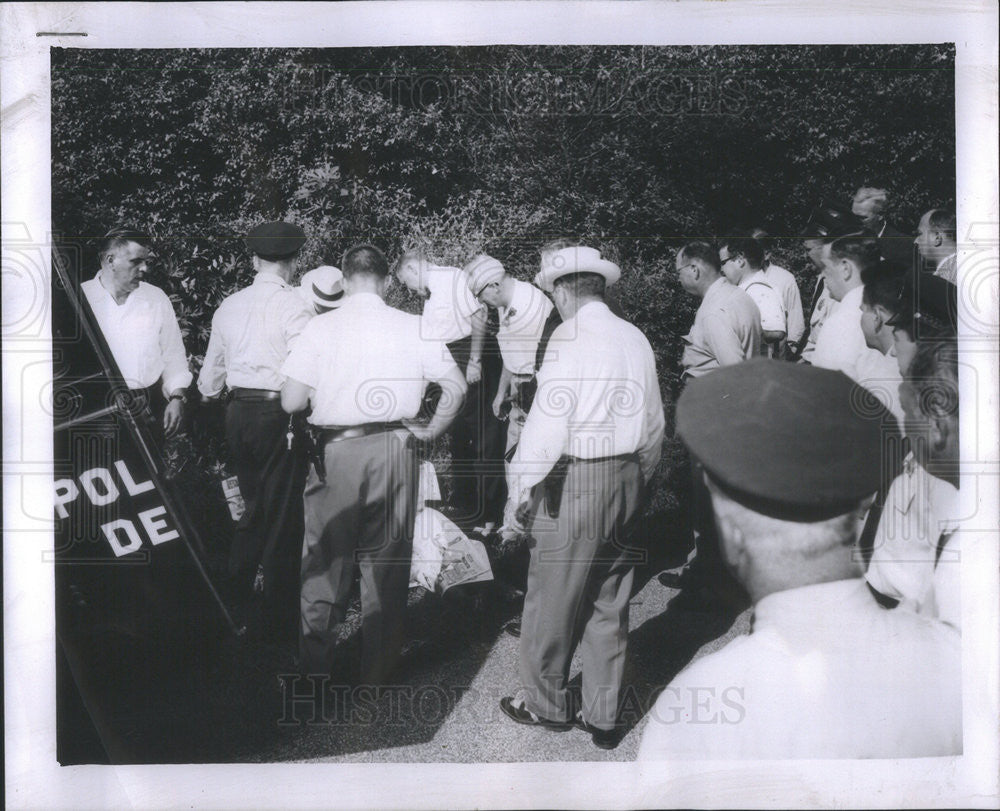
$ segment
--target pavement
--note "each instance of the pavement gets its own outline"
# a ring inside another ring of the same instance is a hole
[[[410,590],[408,635],[396,682],[375,693],[368,688],[353,688],[349,670],[320,684],[297,675],[292,648],[272,646],[250,636],[201,639],[181,655],[137,642],[95,666],[85,713],[66,714],[73,725],[63,730],[62,763],[108,762],[97,741],[101,739],[117,763],[291,762],[369,763],[376,762],[459,762],[622,761],[635,759],[645,717],[660,691],[682,667],[748,630],[749,614],[681,607],[677,591],[665,587],[647,570],[630,604],[629,648],[621,715],[627,733],[615,750],[600,750],[581,729],[556,732],[516,724],[501,713],[499,700],[517,689],[519,641],[502,630],[507,621],[518,615],[519,603],[512,588],[490,583],[459,587],[442,596],[418,588]],[[342,646],[344,663],[357,661],[360,618],[354,613],[345,624]],[[88,713],[101,732],[87,736],[81,726]],[[571,668],[571,684],[579,685],[579,658]]]

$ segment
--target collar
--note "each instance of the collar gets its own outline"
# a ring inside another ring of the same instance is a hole
[[[117,305],[120,306],[113,292],[105,283],[105,276],[102,267],[94,277],[99,287],[108,298]],[[134,291],[129,291],[121,305],[128,301]],[[142,285],[142,281],[140,281],[140,286]]]
[[[846,304],[860,308],[861,301],[863,296],[863,285],[859,285],[847,291],[839,303],[841,305]]]
[[[381,297],[374,293],[366,292],[356,292],[358,293],[346,294],[346,293],[338,310],[344,310],[345,308],[356,309],[376,309],[388,306]]]
[[[702,301],[709,299],[709,297],[716,293],[720,292],[725,285],[730,284],[724,276],[721,275],[716,281],[712,283],[706,291]]]
[[[939,269],[947,263],[955,261],[957,258],[957,252],[953,252],[943,258],[937,263],[936,268]]]
[[[754,605],[753,631],[757,632],[766,628],[785,629],[808,629],[830,624],[831,617],[840,616],[868,603],[875,604],[867,592],[864,579],[854,578],[808,585],[769,594]]]
[[[292,289],[290,284],[286,282],[277,275],[273,273],[261,272],[262,273],[257,273],[253,281],[253,284],[277,284],[284,288]]]

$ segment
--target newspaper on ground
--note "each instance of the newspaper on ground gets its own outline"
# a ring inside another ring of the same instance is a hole
[[[427,501],[439,501],[441,497],[437,477],[432,463],[425,461],[420,465],[418,496],[409,587],[419,586],[442,594],[455,585],[492,580],[493,576],[485,546],[481,542],[468,538],[457,525],[439,511],[426,506]]]

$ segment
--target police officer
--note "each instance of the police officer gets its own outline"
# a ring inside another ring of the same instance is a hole
[[[246,507],[237,527],[230,558],[230,573],[244,595],[251,585],[265,596],[265,625],[269,635],[279,640],[294,639],[298,584],[298,563],[302,534],[301,496],[305,473],[303,439],[293,437],[288,417],[281,408],[280,391],[285,379],[280,369],[292,345],[313,314],[289,282],[296,269],[296,256],[306,240],[300,227],[286,222],[267,222],[251,230],[245,239],[256,275],[251,285],[225,298],[213,317],[211,336],[197,386],[205,398],[217,398],[227,385],[231,398],[226,414],[226,440]]]
[[[508,486],[513,524],[530,530],[533,537],[520,645],[520,690],[501,700],[501,710],[516,723],[558,729],[576,725],[590,733],[595,746],[614,749],[620,738],[617,716],[628,634],[628,605],[634,574],[634,552],[623,545],[631,519],[637,515],[661,452],[664,418],[653,352],[647,339],[637,328],[612,314],[604,299],[605,287],[620,278],[619,266],[602,258],[597,250],[579,245],[548,254],[538,280],[543,289],[550,291],[564,321],[553,333],[538,379],[538,390],[510,466]],[[577,715],[567,685],[572,655],[579,644],[582,657],[582,704]]]
[[[309,420],[321,436],[321,463],[309,470],[304,496],[305,528],[301,570],[300,665],[304,673],[329,674],[333,670],[337,627],[345,619],[357,564],[361,574],[362,635],[361,680],[368,685],[385,682],[401,650],[410,567],[418,479],[414,440],[429,441],[441,434],[461,407],[467,382],[443,342],[421,334],[421,318],[387,306],[384,299],[389,269],[383,253],[371,244],[349,248],[342,261],[345,295],[339,310],[314,317],[302,333],[281,370],[288,377],[282,392],[282,407],[291,414],[313,406]],[[438,381],[443,393],[428,424],[415,423],[427,382]]]
[[[840,372],[763,359],[725,368],[689,384],[677,406],[677,432],[705,469],[724,560],[755,604],[751,632],[685,669],[667,686],[651,712],[640,746],[639,759],[662,761],[679,759],[882,758],[956,755],[962,751],[962,729],[960,637],[952,628],[906,611],[886,611],[876,603],[864,582],[855,550],[859,518],[880,480],[882,416],[878,403]],[[679,703],[697,694],[700,708],[686,710],[710,723],[676,723]]]

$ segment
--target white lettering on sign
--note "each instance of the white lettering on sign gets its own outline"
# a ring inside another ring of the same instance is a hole
[[[111,503],[119,498],[120,492],[112,479],[109,471],[103,468],[96,468],[83,472],[79,478],[80,484],[94,505],[103,506]],[[100,489],[95,486],[96,481],[101,483]],[[99,493],[99,489],[104,491]]]
[[[118,472],[121,479],[124,484],[129,495],[134,496],[150,490],[154,489],[154,483],[150,480],[139,483],[135,482],[122,459],[115,462],[115,467]]]
[[[106,506],[119,499],[123,491],[133,497],[154,490],[155,486],[152,480],[137,481],[123,460],[116,460],[113,466],[121,485],[117,484],[111,470],[100,467],[90,469],[79,474],[77,482],[72,479],[59,479],[54,482],[54,507],[59,520],[70,518],[67,507],[79,498],[82,491],[94,507]],[[140,550],[143,543],[143,533],[139,530],[140,525],[150,543],[157,545],[179,538],[179,533],[170,526],[165,506],[161,504],[137,513],[138,524],[129,518],[120,518],[102,524],[101,530],[117,558]]]
[[[69,517],[65,505],[75,500],[79,495],[79,489],[73,480],[69,479],[59,479],[54,484],[55,495],[54,502],[57,514],[60,519],[65,519]]]
[[[179,534],[176,530],[170,529],[167,523],[159,517],[167,513],[163,505],[141,512],[138,516],[151,541],[155,545],[178,538]]]
[[[118,557],[137,551],[141,548],[142,542],[138,532],[132,522],[126,519],[118,519],[102,525],[102,530],[114,553]],[[128,544],[123,544],[119,539],[119,530],[128,538]]]

